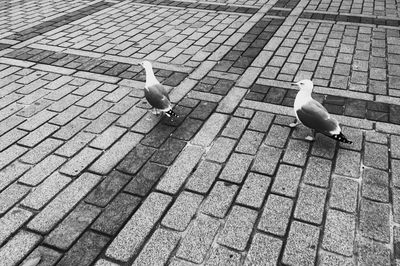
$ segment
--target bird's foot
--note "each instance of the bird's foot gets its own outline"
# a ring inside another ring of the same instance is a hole
[[[310,141],[314,141],[315,139],[315,138],[311,136],[307,136],[305,139],[305,140]]]
[[[300,124],[297,120],[295,123],[291,123],[290,122],[289,127],[293,128]]]

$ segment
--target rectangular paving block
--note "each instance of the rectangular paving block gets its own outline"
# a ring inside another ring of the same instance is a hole
[[[23,174],[30,169],[30,165],[25,164],[18,162],[20,161],[15,161],[15,162],[2,169],[0,172],[0,191],[1,191],[6,187],[13,182]]]
[[[171,197],[160,193],[154,192],[147,197],[147,198],[119,233],[106,250],[106,256],[122,261],[127,261],[136,254],[139,249],[152,229],[158,221],[172,199]]]
[[[91,228],[109,235],[115,235],[122,226],[130,217],[133,212],[139,204],[141,200],[139,197],[134,196],[124,193],[120,193],[107,205],[99,217],[95,221],[91,226]],[[121,211],[122,208],[125,211]]]
[[[67,140],[71,138],[75,135],[80,132],[87,126],[91,123],[91,121],[77,117],[71,121],[67,124],[62,127],[62,128],[55,133],[53,135],[54,138],[62,139],[63,140]]]
[[[42,182],[45,179],[63,164],[66,162],[66,159],[62,157],[55,155],[50,155],[43,160],[37,164],[26,173],[19,179],[19,182],[33,186],[35,186]]]
[[[242,99],[248,90],[241,88],[237,87],[233,87],[233,88],[229,90],[228,94],[220,101],[217,108],[217,112],[229,114],[233,112],[239,104]]]
[[[242,182],[253,159],[253,157],[247,154],[233,153],[230,158],[228,162],[225,166],[222,172],[219,176],[219,179],[221,179],[236,183],[240,183]]]
[[[309,143],[304,141],[290,139],[286,151],[283,157],[283,162],[285,162],[291,164],[302,166],[304,166],[307,158],[307,154],[309,149]]]
[[[270,194],[267,200],[266,204],[257,228],[266,232],[272,233],[279,236],[284,236],[288,225],[293,205],[293,201],[291,199],[273,194]]]
[[[316,258],[317,248],[319,236],[319,228],[302,222],[295,221],[292,222],[284,252],[282,260],[283,263],[291,265],[314,265]]]
[[[296,196],[299,185],[300,180],[302,173],[302,169],[298,167],[291,166],[282,164],[279,168],[275,178],[275,180],[272,186],[272,192],[282,194],[289,197],[294,197]]]
[[[210,188],[219,174],[221,167],[219,164],[214,163],[206,161],[202,161],[199,165],[195,171],[190,177],[186,185],[186,189],[192,190],[203,194],[207,192]]]
[[[32,190],[30,194],[26,197],[24,199],[21,203],[23,205],[36,210],[40,209],[51,200],[51,198],[64,188],[71,180],[69,177],[62,175],[57,172],[54,172],[39,185]]]
[[[176,256],[195,263],[202,263],[206,255],[217,232],[220,225],[219,221],[217,219],[204,215],[200,214],[193,220],[188,229],[188,232],[185,236],[181,241],[180,246],[176,254]]]
[[[217,246],[212,248],[210,256],[206,259],[205,264],[205,265],[209,266],[210,265],[225,265],[223,264],[230,265],[240,265],[241,256],[240,254],[229,249],[224,247],[224,246],[217,245]]]
[[[85,131],[97,134],[99,134],[102,132],[117,120],[120,116],[118,116],[118,115],[106,112],[107,113],[104,113],[90,124],[90,125],[85,128]]]
[[[369,168],[365,168],[363,172],[362,184],[361,191],[363,197],[373,200],[383,202],[389,202],[389,177],[387,172],[380,170]]]
[[[325,204],[327,192],[325,189],[315,187],[306,185],[305,185],[300,188],[299,196],[297,200],[296,207],[294,214],[294,218],[308,222],[317,224],[321,224],[323,219],[323,215]]]
[[[395,135],[391,135],[390,138],[390,143],[391,157],[394,158],[400,158],[400,136]]]
[[[0,169],[2,169],[16,159],[26,152],[29,149],[20,146],[14,145],[8,148],[0,154]]]
[[[273,124],[270,129],[266,138],[264,142],[267,145],[282,148],[284,147],[287,140],[290,132],[290,128],[284,126]]]
[[[364,165],[380,169],[387,170],[388,168],[388,147],[385,145],[377,144],[375,143],[365,142],[364,157]]]
[[[101,181],[101,177],[93,174],[85,173],[75,180],[69,185],[59,194],[39,213],[28,223],[28,228],[44,233],[48,232],[86,195],[91,190]]]
[[[211,116],[204,124],[192,140],[191,143],[195,145],[199,145],[203,147],[206,147],[210,145],[218,133],[226,122],[228,118],[228,116],[223,114],[215,113],[211,115]]]
[[[89,108],[88,108],[79,116],[82,118],[93,120],[96,119],[102,115],[114,105],[110,102],[108,102],[101,100]],[[74,96],[77,97],[79,96]]]
[[[22,157],[19,159],[23,162],[31,164],[35,164],[39,162],[54,151],[65,142],[61,141],[63,140],[52,139],[54,138],[48,138],[39,144],[28,152]]]
[[[83,203],[81,203],[53,230],[45,237],[44,242],[49,245],[56,247],[60,249],[65,250],[69,249],[73,243],[84,231],[100,213],[101,209],[91,205]]]
[[[232,209],[228,216],[225,224],[223,228],[218,235],[217,240],[219,244],[233,248],[237,250],[243,251],[245,249],[254,225],[255,221],[257,217],[257,212],[253,210],[243,207],[235,205]]]
[[[18,140],[18,144],[29,147],[33,147],[43,140],[45,139],[59,129],[59,126],[46,123],[33,131],[19,141]]]
[[[85,111],[85,108],[72,105],[67,109],[63,111],[56,116],[52,119],[49,122],[53,124],[61,126],[65,125],[81,114],[81,113]]]
[[[183,191],[178,197],[175,202],[167,213],[162,221],[162,225],[175,230],[180,231],[184,231],[194,216],[200,204],[204,197],[193,193]]]
[[[344,255],[345,256],[352,256],[353,254],[355,235],[356,218],[354,215],[345,213],[340,211],[329,209],[327,214],[322,245],[326,250]]]
[[[337,156],[335,169],[334,171],[336,174],[358,178],[360,174],[360,169],[361,157],[360,153],[353,151],[343,149],[339,149]]]
[[[375,202],[365,199],[361,199],[360,216],[360,222],[359,226],[360,230],[362,236],[366,237],[383,242],[389,243],[390,239],[390,207],[388,204]]]
[[[32,249],[40,242],[41,236],[37,234],[23,230],[21,230],[2,247],[0,249],[0,260],[3,265],[17,265],[25,256],[29,254]]]
[[[200,209],[201,212],[207,214],[220,218],[224,218],[229,208],[238,189],[238,186],[225,182],[217,181],[208,196],[203,202]]]
[[[92,231],[86,231],[83,235],[74,245],[62,258],[58,263],[61,265],[91,265],[95,260],[105,246],[106,246],[110,239],[107,237],[99,234]]]
[[[135,266],[149,265],[147,266],[156,265],[165,265],[172,252],[178,243],[180,236],[177,232],[172,231],[160,228],[156,230],[132,265]]]
[[[137,195],[142,196],[146,196],[161,177],[166,171],[166,167],[155,164],[151,162],[147,162],[135,176],[135,178],[132,178],[128,185],[125,186],[124,191]]]
[[[241,189],[237,198],[236,197],[236,202],[244,205],[256,208],[261,208],[263,201],[271,182],[271,178],[267,176],[254,173],[249,173]]]
[[[204,152],[203,148],[197,146],[193,146],[189,145],[184,148],[184,149],[174,163],[168,170],[162,178],[157,186],[157,189],[171,193],[176,193],[185,181],[194,168],[197,164]]]
[[[250,130],[246,130],[242,136],[238,144],[235,149],[236,152],[239,152],[254,155],[256,154],[261,143],[264,137],[264,133],[259,132]]]
[[[14,129],[6,133],[0,137],[0,151],[2,151],[9,147],[28,134],[26,131],[21,130],[17,129]]]
[[[30,187],[15,183],[4,189],[0,194],[0,214],[4,214],[5,213],[18,202],[27,194],[28,194],[31,189]]]
[[[129,128],[131,127],[144,116],[147,112],[147,110],[139,108],[135,106],[133,106],[130,110],[121,116],[117,121],[115,125],[118,126]]]
[[[23,260],[22,265],[26,265],[23,263],[27,263],[33,259],[38,258],[36,257],[41,256],[41,261],[39,262],[43,264],[47,264],[51,265],[54,264],[59,260],[62,255],[62,254],[54,250],[47,247],[41,246],[39,246],[36,248]]]
[[[123,172],[133,175],[137,173],[143,165],[147,164],[146,163],[152,156],[155,153],[156,149],[151,147],[146,146],[141,144],[137,144],[135,148],[129,152],[118,166],[117,169]]]
[[[307,166],[304,177],[304,182],[308,184],[326,188],[329,186],[330,176],[332,164],[333,163],[329,160],[317,157],[311,156],[308,161]]]
[[[330,195],[329,204],[330,207],[334,208],[348,212],[354,213],[357,209],[358,195],[358,182],[345,177],[342,177],[337,175],[333,175],[332,178],[333,181]]]
[[[265,112],[257,111],[252,119],[248,129],[259,131],[265,133],[266,131],[267,133],[274,118],[274,114],[267,113]]]
[[[103,175],[108,173],[128,154],[140,141],[143,137],[143,135],[136,133],[128,132],[119,140],[108,150],[98,159],[90,166],[90,170],[96,173],[103,174]]]
[[[91,133],[85,132],[80,132],[71,139],[66,142],[65,143],[65,144],[55,151],[55,154],[67,157],[71,157],[73,156],[84,147],[88,143],[93,139],[94,139],[96,135]]]
[[[282,153],[282,149],[277,148],[268,146],[261,146],[254,160],[253,167],[252,165],[251,170],[257,172],[268,175],[272,176],[274,174],[277,167]]]
[[[359,256],[359,264],[362,265],[382,265],[386,266],[393,265],[391,262],[391,251],[384,245],[378,242],[370,242],[364,241],[358,244]]]
[[[76,155],[70,159],[67,163],[63,165],[59,171],[64,174],[71,176],[77,176],[89,165],[99,157],[102,153],[102,151],[88,147],[86,147]]]
[[[8,237],[9,237],[15,232],[24,224],[25,224],[28,219],[33,215],[30,211],[25,210],[18,207],[14,207],[16,208],[11,209],[1,218],[0,219],[0,226],[3,230],[0,230],[0,245],[2,245]]]
[[[253,238],[251,243],[250,248],[245,260],[244,265],[248,266],[253,265],[264,265],[269,266],[278,265],[278,258],[283,245],[282,240],[274,237],[258,233],[256,233]]]
[[[241,118],[236,117],[232,117],[229,121],[227,125],[225,127],[221,135],[232,138],[239,139],[246,127],[249,121],[249,120]]]
[[[228,138],[220,137],[219,136],[213,143],[210,149],[207,153],[207,154],[206,158],[213,161],[221,163],[224,163],[228,158],[236,143],[236,141]]]

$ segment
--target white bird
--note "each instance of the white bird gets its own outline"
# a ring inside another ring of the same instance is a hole
[[[317,101],[313,99],[311,95],[313,88],[313,81],[305,79],[300,81],[296,83],[292,83],[292,85],[297,85],[300,89],[296,96],[294,104],[294,108],[295,114],[297,119],[295,123],[291,123],[289,127],[294,127],[301,123],[308,127],[329,137],[342,142],[351,144],[353,142],[350,141],[342,134],[341,129],[337,120],[330,116],[327,110]],[[311,141],[315,139],[309,136],[306,139]]]
[[[173,116],[178,117],[172,109],[172,106],[169,97],[168,93],[164,87],[156,78],[153,71],[151,63],[147,61],[144,61],[139,64],[145,69],[146,76],[145,91],[145,97],[151,106],[155,108],[156,115],[158,113],[157,109],[165,113],[168,117]]]

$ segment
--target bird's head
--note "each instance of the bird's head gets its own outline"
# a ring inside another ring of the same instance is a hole
[[[150,62],[148,61],[144,61],[139,63],[144,69],[152,69],[152,66]]]
[[[292,83],[292,85],[298,86],[301,91],[303,90],[304,91],[309,91],[311,94],[313,87],[313,82],[311,80],[305,79],[300,81],[299,81],[295,83]]]

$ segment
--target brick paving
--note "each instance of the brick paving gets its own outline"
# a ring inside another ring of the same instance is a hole
[[[365,1],[339,0],[221,0],[217,1],[141,0],[58,1],[16,0],[0,6],[0,266],[21,265],[40,256],[40,265],[367,265],[400,265],[400,4],[393,0]],[[344,133],[354,144],[339,143],[318,134],[314,142],[303,140],[311,132],[303,127],[289,128],[294,119],[292,107],[297,92],[289,83],[307,77],[315,81],[314,96],[341,122]],[[168,90],[178,118],[155,116],[144,98],[144,71],[136,64],[144,60],[152,60],[155,74]]]

